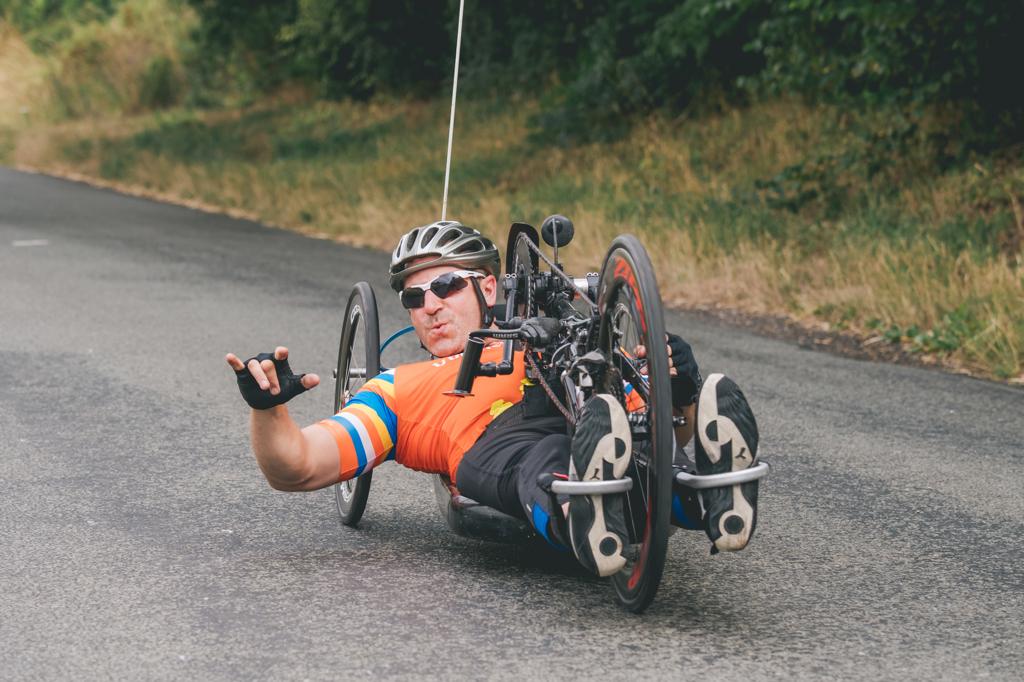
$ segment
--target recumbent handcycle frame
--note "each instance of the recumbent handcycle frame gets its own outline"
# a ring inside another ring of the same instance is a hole
[[[700,520],[688,518],[679,500],[686,499],[695,505],[699,489],[736,486],[766,477],[770,467],[762,460],[744,470],[700,476],[675,442],[674,428],[686,422],[682,416],[673,416],[662,305],[650,259],[638,239],[628,234],[616,237],[605,257],[601,271],[576,279],[564,273],[557,252],[572,239],[574,227],[566,217],[555,215],[542,224],[543,240],[553,248],[553,260],[541,253],[537,229],[524,223],[514,223],[509,231],[502,288],[506,302],[499,304],[494,328],[475,330],[469,335],[455,386],[446,393],[454,399],[471,393],[474,381],[513,371],[514,349],[523,348],[527,378],[541,386],[566,418],[570,432],[585,403],[595,391],[610,392],[624,401],[626,391],[638,393],[640,400],[628,414],[633,436],[633,455],[626,475],[622,480],[592,481],[561,480],[545,474],[539,482],[552,495],[624,494],[629,531],[626,568],[611,577],[617,599],[627,609],[639,613],[651,603],[661,580],[668,540],[677,525],[694,528]],[[367,282],[354,285],[346,307],[335,374],[334,408],[337,412],[364,382],[384,370],[379,357],[394,340],[413,330],[409,326],[392,334],[381,345],[375,294]],[[478,503],[460,494],[446,475],[434,476],[434,490],[441,511],[452,531],[464,537],[503,542],[523,542],[538,536],[527,522]],[[373,475],[370,469],[357,478],[335,485],[337,508],[343,525],[356,526],[364,511]],[[485,337],[504,342],[502,362],[479,363]],[[644,360],[633,357],[633,349],[642,344],[647,350]],[[531,320],[529,336],[524,333],[523,321]],[[357,355],[362,367],[352,363]]]

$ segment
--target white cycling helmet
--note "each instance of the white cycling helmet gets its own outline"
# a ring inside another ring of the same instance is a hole
[[[500,274],[500,254],[492,241],[482,236],[479,232],[456,221],[440,221],[427,225],[414,228],[402,237],[393,253],[390,268],[390,285],[396,292],[401,291],[404,280],[409,275],[425,269],[441,265],[456,265],[469,269],[483,270],[496,277]],[[434,258],[409,266],[410,261],[429,256]]]

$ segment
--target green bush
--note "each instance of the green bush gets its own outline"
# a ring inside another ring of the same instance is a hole
[[[659,108],[677,111],[743,102],[752,92],[796,93],[858,107],[884,104],[896,110],[935,105],[949,111],[951,126],[962,126],[967,133],[965,149],[989,147],[1024,138],[1024,91],[1014,80],[1013,68],[1024,61],[1019,35],[1024,31],[1024,3],[941,0],[932,3],[862,0],[595,0],[552,3],[538,0],[514,3],[470,3],[466,10],[462,72],[464,87],[537,94],[553,83],[558,86],[535,122],[542,137],[568,142],[621,136],[635,115]],[[212,88],[235,82],[263,91],[295,78],[314,84],[322,96],[363,98],[384,92],[430,96],[449,85],[459,0],[190,0],[201,16],[199,67],[206,70]],[[899,144],[899,132],[878,143]]]
[[[898,0],[569,0],[524,0],[516,3],[470,2],[466,9],[462,73],[465,88],[532,95],[550,93],[535,126],[543,139],[570,142],[619,137],[636,116],[657,108],[675,112],[740,103],[763,92],[794,93],[858,108],[883,106],[914,119],[927,108],[945,111],[947,136],[934,142],[936,164],[961,163],[971,150],[997,148],[1024,139],[1024,93],[1014,72],[1024,60],[1024,3],[947,0],[913,4]],[[186,0],[201,18],[187,76],[193,104],[252,98],[296,79],[313,86],[322,97],[363,99],[383,92],[431,96],[449,87],[459,0]],[[119,0],[0,0],[0,14],[26,34],[34,48],[47,51],[68,36],[73,24],[110,18],[123,3]],[[157,107],[182,100],[180,80],[168,64],[155,59],[144,76],[144,100]],[[903,133],[893,129],[891,137],[873,140],[875,149],[902,151]]]
[[[1007,138],[1024,139],[1024,93],[1016,73],[1024,59],[1024,3],[975,0],[938,0],[926,3],[912,3],[899,0],[850,0],[789,0],[774,3],[771,14],[760,24],[750,49],[764,57],[765,68],[749,83],[778,92],[800,92],[813,97],[866,105],[891,104],[907,107],[935,105],[951,108],[960,115],[972,147],[1000,146]]]
[[[180,102],[182,97],[182,83],[176,71],[174,63],[170,58],[164,55],[158,55],[148,61],[140,79],[138,99],[138,108],[145,110],[156,110],[168,108]]]
[[[747,0],[686,0],[682,3],[662,0],[637,0],[633,2],[611,2],[583,32],[585,39],[577,58],[579,66],[568,74],[567,85],[557,93],[544,112],[535,119],[540,139],[566,142],[613,139],[626,132],[634,116],[659,108],[679,111],[694,103],[705,109],[728,99],[743,99],[737,85],[742,77],[758,73],[763,65],[761,57],[744,49],[768,11],[768,4]]]
[[[49,50],[71,35],[75,25],[95,21],[105,20],[114,14],[121,0],[0,0],[0,17],[9,22],[23,34],[34,51],[43,52]]]

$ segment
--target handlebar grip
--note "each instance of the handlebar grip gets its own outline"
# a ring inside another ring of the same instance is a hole
[[[483,339],[474,337],[470,337],[467,341],[462,358],[453,393],[457,395],[470,395],[474,379],[477,374],[479,366],[479,362],[484,345]]]

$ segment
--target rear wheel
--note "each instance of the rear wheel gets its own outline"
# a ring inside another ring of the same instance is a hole
[[[659,585],[665,561],[670,524],[673,443],[673,429],[668,357],[661,300],[650,259],[640,242],[629,234],[615,239],[605,259],[598,287],[599,324],[598,346],[628,385],[625,403],[632,420],[642,427],[634,429],[633,456],[627,473],[634,481],[633,489],[626,494],[626,511],[629,530],[626,567],[611,578],[618,599],[629,611],[640,612],[652,602]],[[646,349],[646,357],[640,360],[635,353],[640,345]]]
[[[368,379],[372,378],[380,372],[379,351],[380,346],[377,308],[373,291],[367,282],[359,282],[353,288],[346,307],[339,347],[334,396],[334,412],[337,413]],[[342,524],[354,527],[363,515],[372,480],[372,469],[357,477],[334,485],[337,508]]]

